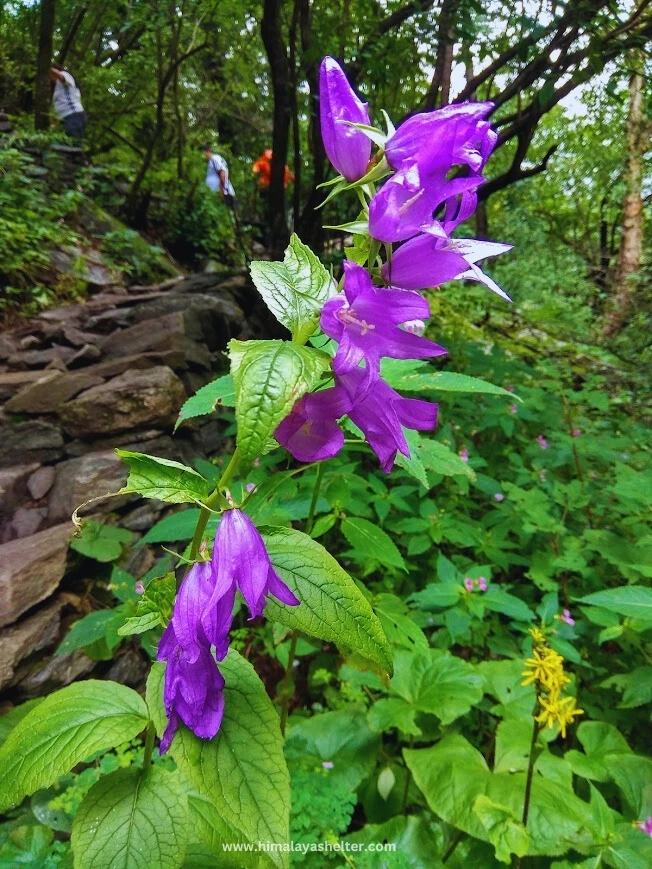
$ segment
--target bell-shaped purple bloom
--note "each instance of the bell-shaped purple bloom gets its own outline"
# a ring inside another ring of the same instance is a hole
[[[288,416],[280,423],[274,434],[276,440],[288,450],[297,460],[305,462],[321,461],[334,457],[344,445],[344,434],[336,421],[350,411],[351,402],[345,390],[337,386],[311,394],[306,394],[296,403]]]
[[[492,102],[452,104],[431,112],[416,114],[404,121],[385,145],[385,156],[392,167],[398,170],[415,160],[427,166],[429,172],[444,170],[444,174],[455,164],[465,165],[474,173],[481,172],[497,141],[497,135],[484,119],[493,107]]]
[[[352,403],[348,416],[363,432],[367,441],[378,457],[382,470],[389,474],[393,466],[398,451],[409,458],[410,452],[402,427],[417,430],[433,430],[437,423],[438,405],[430,402],[402,397],[383,380],[379,378],[370,389],[366,389],[364,383],[364,372],[357,369],[338,379],[338,381],[350,396]]]
[[[224,612],[225,601],[228,608],[232,603],[236,589],[240,590],[249,608],[252,618],[262,615],[267,595],[271,594],[287,605],[298,605],[300,602],[283,581],[272,566],[261,535],[247,515],[235,507],[223,513],[216,535],[212,558],[214,585],[213,594],[202,614],[202,625],[209,640],[216,646],[220,636],[220,612]]]
[[[168,721],[160,746],[161,754],[167,750],[181,721],[199,737],[209,739],[216,735],[220,727],[224,708],[224,680],[210,651],[210,644],[201,625],[201,610],[207,601],[206,592],[210,590],[205,581],[207,577],[206,569],[211,565],[197,564],[191,570],[184,581],[177,597],[172,618],[163,634],[159,645],[157,657],[159,661],[167,661],[164,688],[164,705]],[[223,642],[226,642],[227,627]]]
[[[371,142],[364,133],[350,126],[347,122],[370,125],[368,104],[362,103],[353,91],[342,69],[334,59],[326,56],[321,63],[319,88],[321,133],[326,153],[330,161],[338,172],[349,182],[357,181],[365,175],[371,154]]]
[[[482,177],[475,175],[446,180],[446,172],[429,173],[418,163],[414,162],[406,166],[389,179],[372,198],[369,205],[369,231],[372,237],[386,243],[406,240],[427,229],[432,225],[435,212],[444,204],[444,217],[447,228],[451,229],[472,214],[477,204],[477,198],[474,191],[483,181]]]
[[[423,297],[416,293],[398,289],[375,288],[366,270],[352,261],[344,261],[344,292],[327,301],[322,310],[321,326],[325,334],[339,342],[339,346],[333,361],[334,372],[339,375],[352,371],[364,360],[369,384],[380,375],[380,358],[417,359],[435,357],[446,353],[446,349],[429,340],[399,328],[400,324],[429,317],[429,305]]]
[[[477,261],[486,257],[498,255],[510,250],[512,246],[508,245],[471,239],[450,239],[438,233],[426,232],[404,243],[393,253],[391,265],[385,264],[382,269],[383,278],[394,286],[415,290],[438,286],[447,281],[458,278],[474,280],[481,282],[506,300],[511,301],[500,287],[476,265]]]

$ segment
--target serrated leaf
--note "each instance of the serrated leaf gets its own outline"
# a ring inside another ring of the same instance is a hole
[[[203,386],[182,405],[174,430],[175,432],[182,423],[188,419],[213,413],[220,406],[235,407],[235,386],[231,375],[225,375]]]
[[[145,770],[131,768],[119,770],[102,778],[90,789],[77,810],[73,824],[71,838],[75,869],[85,869],[90,866],[95,869],[177,869],[182,865],[185,847],[189,832],[187,799],[177,773],[169,771],[157,765]]]
[[[268,307],[277,320],[289,329],[294,341],[303,342],[311,335],[317,324],[321,309],[328,298],[335,293],[336,289],[334,281],[314,253],[294,233],[285,252],[284,262],[252,262],[250,268],[252,279]]]
[[[6,808],[20,802],[24,796],[50,785],[76,765],[98,751],[109,749],[132,739],[146,727],[148,719],[147,709],[141,697],[131,689],[110,681],[89,680],[68,686],[48,696],[13,728],[0,750],[0,767],[3,771],[0,787],[0,808]]]
[[[147,586],[137,605],[135,616],[128,619],[118,630],[118,635],[125,636],[144,632],[158,626],[166,626],[171,617],[177,588],[175,574],[171,572],[159,578],[153,579]]]
[[[384,672],[392,672],[392,658],[385,634],[369,603],[349,576],[332,556],[316,541],[294,529],[262,527],[261,531],[273,566],[301,601],[299,607],[285,607],[269,597],[265,611],[266,616],[291,628],[336,644],[347,650],[353,650],[381,667]]]
[[[379,561],[384,565],[394,566],[404,570],[406,569],[405,563],[397,547],[387,533],[368,520],[357,517],[351,517],[343,520],[341,524],[342,533],[354,549],[355,553],[365,559]]]
[[[330,359],[327,355],[312,348],[278,340],[241,342],[233,340],[228,344],[237,396],[236,419],[238,426],[237,443],[243,465],[250,465],[265,449],[280,422],[289,414],[295,403],[303,394],[316,386],[325,370],[329,367]]]
[[[129,468],[129,476],[126,484],[119,493],[134,492],[148,498],[174,503],[182,503],[203,502],[208,496],[208,482],[194,470],[178,462],[121,449],[116,449],[116,454],[124,460]]]
[[[200,739],[182,725],[172,741],[170,753],[194,789],[213,803],[225,824],[239,832],[247,842],[276,843],[289,842],[290,787],[278,717],[261,681],[249,663],[231,648],[227,657],[219,666],[226,681],[224,718],[218,735],[212,740]],[[148,681],[147,700],[158,734],[163,733],[166,723],[162,700],[164,665],[154,664]],[[281,869],[288,869],[290,854],[276,851],[270,854],[273,864]]]

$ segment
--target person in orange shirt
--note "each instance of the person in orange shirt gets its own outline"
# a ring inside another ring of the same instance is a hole
[[[265,190],[269,188],[271,177],[271,162],[273,154],[272,149],[265,149],[263,153],[253,164],[252,170],[257,177],[259,186],[261,190]],[[294,176],[287,165],[285,166],[284,187],[286,188]]]

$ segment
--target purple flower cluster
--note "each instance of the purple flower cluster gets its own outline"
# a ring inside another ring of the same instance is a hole
[[[158,652],[158,661],[167,661],[164,691],[164,704],[168,722],[160,747],[161,754],[166,752],[181,721],[199,737],[212,739],[219,730],[224,710],[224,680],[216,664],[227,655],[236,589],[242,593],[252,618],[262,614],[268,593],[287,605],[298,605],[299,601],[282,580],[272,566],[261,536],[249,518],[235,507],[223,513],[216,535],[211,562],[195,563],[182,582],[175,602],[173,615],[160,641]]]
[[[401,125],[385,144],[384,156],[393,173],[369,202],[369,227],[372,238],[386,243],[403,242],[380,271],[387,287],[375,286],[366,270],[350,260],[344,263],[343,292],[325,303],[320,318],[323,332],[339,344],[333,360],[334,386],[302,397],[275,431],[275,438],[300,461],[317,461],[333,457],[343,446],[345,436],[337,421],[346,415],[359,428],[378,457],[383,471],[390,472],[398,452],[411,456],[403,429],[432,430],[437,424],[437,404],[401,397],[380,376],[380,359],[424,359],[443,355],[446,349],[422,336],[429,313],[429,304],[417,291],[458,277],[481,281],[507,299],[502,290],[476,266],[479,260],[506,251],[510,246],[469,239],[451,239],[450,232],[475,211],[482,170],[497,140],[486,119],[491,103],[469,103],[415,116]],[[370,126],[368,107],[354,93],[340,67],[331,57],[324,58],[320,72],[320,104],[322,139],[331,162],[349,183],[364,178],[370,166],[371,145],[368,136],[354,125]]]
[[[509,299],[499,286],[477,266],[477,261],[509,251],[510,245],[470,239],[452,239],[451,232],[474,213],[477,205],[477,189],[483,182],[482,172],[498,138],[486,118],[494,106],[491,102],[452,104],[436,111],[416,114],[401,124],[385,143],[384,156],[393,173],[369,202],[369,232],[373,238],[385,243],[404,242],[383,269],[383,278],[394,287],[416,290],[437,286],[449,280],[460,278],[479,281],[504,298]],[[364,132],[349,125],[353,123],[370,125],[368,109],[352,91],[342,70],[331,57],[323,59],[320,76],[321,127],[325,150],[336,169],[350,182],[359,180],[368,172],[370,141]]]

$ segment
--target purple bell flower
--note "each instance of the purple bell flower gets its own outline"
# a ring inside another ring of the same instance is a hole
[[[294,406],[291,412],[279,425],[274,434],[276,440],[288,450],[298,461],[309,462],[325,460],[334,457],[341,449],[344,444],[344,434],[336,421],[348,413],[351,406],[351,402],[346,392],[338,386],[304,395]]]
[[[338,172],[349,182],[357,181],[365,175],[371,154],[371,142],[364,133],[348,125],[348,122],[370,125],[368,104],[362,103],[353,91],[342,69],[334,59],[328,56],[323,59],[320,68],[320,80],[319,84],[321,133],[326,153],[330,161]]]
[[[415,290],[438,286],[447,281],[458,278],[479,281],[506,300],[512,301],[499,286],[476,265],[477,261],[486,257],[499,255],[511,249],[509,245],[464,238],[458,239],[448,239],[441,229],[434,227],[432,231],[426,232],[404,243],[393,253],[391,267],[386,263],[382,268],[383,279],[395,286]]]
[[[236,507],[223,513],[216,535],[212,558],[214,588],[210,599],[202,614],[202,625],[208,639],[216,646],[221,636],[222,625],[221,620],[225,611],[232,606],[236,588],[241,591],[253,618],[262,615],[267,595],[271,594],[283,603],[294,606],[301,603],[283,581],[272,566],[261,535],[247,515]]]
[[[439,356],[446,353],[445,347],[398,327],[402,324],[430,317],[428,302],[419,294],[403,290],[375,288],[366,270],[352,261],[344,261],[344,292],[327,301],[322,310],[321,326],[326,335],[338,341],[339,346],[333,361],[333,369],[339,376],[357,368],[363,359],[369,384],[380,376],[380,358],[419,359]]]

